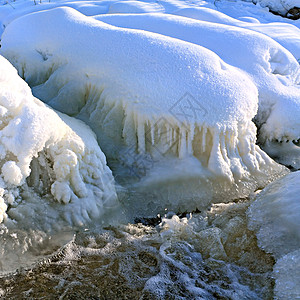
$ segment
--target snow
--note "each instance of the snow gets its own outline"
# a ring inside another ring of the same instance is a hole
[[[68,205],[63,210],[64,220],[68,219],[67,225],[81,225],[90,221],[89,215],[99,216],[104,213],[106,206],[112,205],[116,199],[113,176],[106,164],[106,160],[97,143],[93,132],[82,122],[72,119],[62,114],[58,114],[38,100],[32,96],[29,86],[18,76],[17,72],[6,59],[0,56],[0,87],[1,123],[0,134],[1,156],[0,164],[1,170],[0,178],[1,192],[0,204],[1,220],[5,219],[9,224],[11,220],[23,220],[22,226],[26,226],[26,220],[30,215],[32,209],[30,203],[35,201],[34,208],[37,214],[45,218],[44,223],[47,228],[45,212],[53,219],[57,218],[59,214],[55,209],[59,210],[61,205],[52,205],[49,201],[54,200]],[[39,196],[48,194],[48,200],[39,198]],[[6,211],[9,203],[10,209]]]
[[[131,14],[127,15],[107,15],[94,17],[97,19],[116,26],[146,30],[183,40],[199,45],[211,50],[220,56],[224,61],[245,71],[252,77],[259,91],[260,109],[260,114],[256,121],[260,124],[267,122],[262,129],[265,139],[273,139],[282,140],[284,136],[291,140],[297,140],[299,137],[299,129],[300,125],[298,116],[300,112],[300,108],[299,87],[293,83],[298,83],[299,70],[299,66],[297,62],[288,51],[272,40],[264,35],[240,28],[208,22],[198,21],[170,15],[158,14],[136,15]],[[281,119],[280,123],[276,120]]]
[[[300,1],[298,0],[255,0],[255,2],[257,2],[263,7],[267,7],[271,10],[280,14],[284,16],[288,13],[289,10],[295,7],[298,8],[300,7]]]
[[[158,12],[162,11],[162,7],[159,4],[155,3],[146,3],[138,1],[118,1],[110,5],[108,13],[110,14],[119,13],[141,13],[154,12]]]
[[[285,171],[256,146],[256,129],[252,119],[257,114],[258,92],[253,80],[239,69],[227,64],[213,52],[196,44],[149,32],[115,27],[85,16],[71,8],[57,8],[52,10],[35,13],[18,19],[8,25],[2,37],[1,53],[9,59],[32,88],[34,95],[58,110],[80,119],[89,124],[96,134],[101,147],[108,157],[120,160],[120,153],[132,148],[136,154],[150,155],[152,159],[159,162],[177,157],[181,160],[189,160],[195,156],[200,163],[196,164],[194,174],[200,169],[198,176],[206,178],[209,170],[209,178],[222,187],[235,188],[243,181],[250,185],[244,187],[244,194],[248,193],[258,185],[262,185]],[[254,36],[267,41],[262,47],[266,56],[271,55],[271,63],[267,62],[261,72],[267,73],[282,73],[292,78],[298,72],[289,67],[297,64],[292,55],[276,43],[261,35],[254,32]],[[225,32],[222,26],[214,25],[215,31]],[[277,63],[272,64],[272,53],[276,52]],[[184,107],[187,103],[195,105],[192,111]],[[152,177],[160,178],[154,167]],[[243,29],[240,34],[251,35]],[[276,50],[269,49],[271,41]],[[224,51],[229,61],[229,54],[224,47]],[[173,176],[171,168],[168,176]]]
[[[30,243],[38,246],[49,238],[38,230],[60,232],[64,241],[70,236],[69,227],[115,220],[120,222],[122,214],[127,213],[130,217],[151,215],[172,210],[179,212],[205,209],[214,202],[228,202],[234,199],[249,197],[249,193],[268,184],[266,188],[256,196],[248,211],[249,228],[256,233],[259,246],[274,257],[275,299],[299,299],[300,225],[299,193],[300,171],[288,174],[287,169],[274,162],[270,157],[294,170],[300,169],[300,22],[272,15],[269,9],[285,16],[292,7],[300,7],[299,0],[257,0],[255,4],[243,1],[181,1],[177,0],[143,1],[54,1],[41,3],[23,0],[1,4],[0,15],[1,54],[15,66],[19,74],[5,58],[0,58],[0,222],[9,228],[2,252],[10,251],[21,238],[13,239],[10,229],[35,229],[29,235],[18,233],[25,241],[13,254],[23,254]],[[247,224],[239,217],[234,217],[224,232],[214,227],[203,230],[196,234],[205,242],[197,246],[217,260],[226,260],[229,251],[223,247],[226,235]],[[162,236],[180,235],[189,220],[176,217],[162,220],[170,232],[162,232]],[[164,275],[163,271],[147,283],[150,289],[157,288]],[[4,264],[4,268],[19,268],[19,261],[6,254],[9,259]],[[121,184],[124,194],[117,201],[115,179]],[[106,156],[114,172],[114,178],[106,162]],[[117,217],[111,215],[111,211],[118,211]],[[275,178],[287,175],[271,183]]]

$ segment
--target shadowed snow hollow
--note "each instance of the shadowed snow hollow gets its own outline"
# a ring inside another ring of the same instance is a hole
[[[158,194],[154,197],[162,197],[161,189],[165,190],[169,182],[178,183],[178,188],[167,190],[167,201],[162,201],[162,206],[178,209],[194,209],[204,200],[209,203],[216,194],[226,191],[227,199],[244,196],[259,185],[263,185],[283,171],[282,167],[273,162],[256,144],[256,129],[252,121],[257,112],[258,96],[257,89],[250,78],[238,69],[225,63],[214,53],[200,46],[173,38],[143,31],[118,28],[87,17],[70,8],[59,8],[22,17],[11,23],[7,28],[2,39],[2,52],[15,66],[21,75],[32,87],[35,95],[56,109],[81,119],[91,126],[97,135],[101,147],[109,158],[126,165],[138,164],[137,157],[144,156],[141,160],[145,165],[145,156],[149,159],[151,167],[146,167],[147,176],[143,176],[136,188],[145,191],[150,185],[150,191],[155,190]],[[183,181],[190,180],[185,188]],[[192,196],[186,196],[187,189]],[[178,203],[172,197],[176,195]],[[185,191],[181,198],[180,192]],[[202,195],[199,200],[199,190]],[[186,201],[189,197],[194,200]]]
[[[5,219],[7,224],[11,224],[15,221],[22,221],[23,228],[33,223],[36,228],[40,227],[49,229],[53,226],[60,226],[60,222],[70,225],[81,225],[88,222],[93,218],[100,217],[104,212],[105,208],[115,205],[116,197],[114,187],[114,181],[110,170],[106,165],[106,160],[97,143],[94,134],[86,125],[79,121],[55,112],[37,99],[33,97],[27,84],[18,76],[16,71],[5,58],[0,57],[0,112],[1,116],[0,133],[0,174],[1,196],[0,200],[1,220]]]

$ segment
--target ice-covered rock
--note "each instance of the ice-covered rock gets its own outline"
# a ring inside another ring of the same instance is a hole
[[[106,208],[116,204],[116,196],[113,177],[106,164],[106,160],[97,143],[94,133],[82,122],[71,118],[65,115],[56,113],[40,101],[32,96],[29,86],[18,76],[17,72],[5,58],[0,57],[0,171],[0,194],[0,221],[6,220],[8,222],[22,220],[24,226],[39,219],[37,226],[48,228],[51,222],[59,226],[61,220],[67,221],[68,225],[81,225],[88,222],[93,218],[101,218]],[[63,204],[54,203],[59,202]]]
[[[298,299],[300,296],[299,281],[300,259],[300,171],[296,171],[268,185],[263,191],[259,193],[255,200],[250,206],[248,210],[248,225],[250,229],[255,231],[258,241],[258,245],[267,252],[272,254],[275,257],[276,263],[273,270],[273,276],[275,279],[275,290],[274,288],[275,299]]]
[[[300,248],[300,172],[298,171],[286,176],[270,184],[258,195],[256,199],[251,205],[248,212],[249,220],[249,225],[251,229],[256,231],[259,245],[266,251],[273,254],[278,259],[284,255]]]
[[[14,21],[6,29],[2,39],[2,52],[16,67],[21,75],[31,86],[35,95],[56,109],[83,120],[96,132],[101,147],[109,157],[120,161],[122,155],[129,159],[136,155],[149,156],[151,161],[160,161],[149,172],[152,183],[164,186],[164,180],[182,182],[181,179],[192,177],[208,203],[217,190],[223,192],[226,185],[228,199],[246,195],[258,185],[263,185],[284,170],[255,145],[256,137],[256,129],[251,120],[257,113],[258,95],[257,90],[249,76],[224,62],[213,52],[198,45],[165,36],[138,30],[118,28],[87,17],[70,8],[59,8],[25,16]],[[273,66],[269,63],[266,67],[268,71],[275,69],[283,72],[279,63]],[[289,54],[284,51],[278,55],[285,61],[289,61]],[[185,209],[193,209],[197,205],[186,202]],[[173,163],[165,164],[161,162],[176,159],[177,165]],[[200,202],[199,193],[195,193],[195,201]],[[177,168],[186,164],[192,168]],[[172,207],[172,197],[169,197],[170,207]],[[206,184],[210,179],[215,185]],[[200,185],[199,178],[205,179]]]

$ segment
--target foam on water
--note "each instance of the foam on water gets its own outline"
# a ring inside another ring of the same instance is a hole
[[[228,299],[271,299],[273,281],[270,275],[272,270],[273,259],[258,248],[254,234],[247,229],[245,211],[248,206],[248,201],[234,204],[222,204],[214,206],[210,211],[181,218],[176,215],[170,213],[155,227],[139,224],[131,224],[92,229],[85,231],[78,232],[73,240],[47,259],[28,270],[23,270],[11,275],[0,278],[0,283],[3,296],[12,299],[24,298],[23,299],[47,297],[47,296],[82,299],[101,299],[105,298],[116,299],[121,296],[133,299],[165,299],[169,298],[184,299],[215,299],[221,297]]]

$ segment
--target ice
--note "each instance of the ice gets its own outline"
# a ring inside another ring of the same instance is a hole
[[[291,173],[280,179],[270,184],[260,193],[258,195],[256,199],[251,205],[248,212],[249,218],[249,225],[251,229],[256,231],[259,244],[264,250],[274,255],[277,259],[287,254],[300,248],[300,208],[299,204],[300,198],[300,173],[298,170],[297,172]]]
[[[300,97],[299,82],[300,38],[299,23],[272,15],[265,6],[284,14],[299,2],[293,1],[259,1],[260,5],[238,1],[233,2],[221,1],[56,1],[37,3],[17,0],[0,7],[1,52],[9,59],[32,88],[33,96],[30,89],[6,60],[0,57],[0,195],[1,273],[30,266],[39,259],[65,245],[46,262],[17,276],[1,278],[0,296],[31,297],[40,296],[41,285],[52,295],[98,297],[101,293],[114,296],[123,292],[130,298],[172,297],[249,299],[271,298],[273,290],[275,299],[299,299],[299,249],[300,245],[299,172],[292,173],[268,186],[258,195],[248,211],[249,231],[245,214],[249,201],[248,194],[289,171],[272,161],[268,156],[293,169],[300,169]],[[130,219],[157,214],[165,212],[161,223],[154,227],[132,224],[101,228],[96,225],[113,220],[119,224],[124,213]],[[204,213],[180,217],[173,214],[197,209]],[[115,180],[122,184],[119,195],[122,206],[116,201]],[[114,178],[96,141],[103,150],[114,173]],[[274,264],[275,289],[272,284],[271,273]],[[275,257],[275,265],[272,257],[257,247],[257,240],[260,247]],[[62,5],[70,7],[46,11]],[[264,152],[256,144],[256,135]],[[96,136],[82,121],[91,126]],[[38,287],[35,278],[42,278]],[[117,216],[109,213],[118,210]],[[47,105],[62,112],[56,112]]]
[[[254,233],[248,230],[245,212],[248,203],[235,203],[218,205],[210,211],[199,214],[189,214],[180,217],[171,213],[167,216],[163,216],[156,226],[147,226],[140,223],[114,226],[78,231],[70,242],[43,261],[24,272],[20,272],[0,278],[0,286],[4,291],[4,298],[27,296],[34,299],[40,297],[42,291],[54,298],[60,297],[63,293],[65,298],[72,297],[93,299],[105,295],[111,299],[120,297],[134,299],[187,299],[219,299],[223,298],[239,300],[244,299],[269,299],[273,291],[273,281],[271,277],[273,261],[269,256],[257,247]],[[40,251],[42,244],[35,247]],[[225,248],[227,254],[221,256]],[[216,247],[211,247],[212,251],[207,251],[211,245]],[[37,286],[36,280],[42,278]]]
[[[289,300],[290,299],[300,299],[300,249],[290,253],[284,256],[278,260],[274,267],[273,275],[276,281],[275,288],[275,299]]]
[[[248,212],[249,228],[255,232],[257,236],[259,246],[267,252],[272,254],[275,257],[276,263],[273,270],[273,277],[275,280],[274,299],[298,299],[300,296],[299,283],[300,273],[299,275],[300,265],[300,175],[300,171],[289,174],[282,178],[268,185],[263,191],[259,193],[255,200],[249,207]]]
[[[22,223],[22,227],[31,226],[43,228],[50,230],[63,224],[70,225],[83,225],[91,221],[92,216],[99,218],[105,213],[105,209],[117,204],[113,176],[106,164],[106,160],[97,143],[94,133],[82,122],[71,118],[60,113],[56,113],[40,101],[32,96],[29,86],[18,76],[17,72],[6,59],[0,56],[0,99],[1,113],[0,138],[1,158],[0,163],[1,171],[0,175],[1,193],[0,203],[1,221],[5,220],[8,226],[13,225],[15,221]],[[56,204],[57,201],[67,205]]]
[[[138,190],[145,190],[148,183],[159,178],[161,187],[166,188],[165,182],[174,182],[173,163],[169,164],[169,173],[162,177],[157,170],[161,168],[162,161],[176,159],[180,165],[195,158],[197,162],[188,172],[199,175],[192,180],[203,183],[190,185],[200,189],[211,179],[215,184],[215,188],[204,198],[211,199],[217,191],[233,189],[230,197],[237,197],[235,190],[241,190],[244,196],[257,186],[265,184],[284,170],[255,145],[256,137],[256,129],[252,119],[257,114],[258,94],[257,89],[250,77],[236,68],[227,64],[211,51],[198,45],[165,36],[138,30],[118,28],[89,18],[70,8],[58,8],[25,16],[14,21],[7,27],[3,36],[1,52],[15,65],[21,75],[31,86],[35,95],[56,109],[85,121],[96,133],[101,147],[108,157],[115,160],[122,160],[121,153],[127,159],[131,159],[133,155],[149,155],[155,166],[149,170],[150,175]],[[277,56],[284,62],[294,63],[292,56],[283,50]],[[278,63],[278,72],[289,72],[294,75],[289,69],[281,71],[282,64]],[[184,179],[184,173],[179,169],[178,180]],[[172,208],[172,197],[168,196],[168,202]],[[196,194],[191,187],[190,191],[194,198]],[[266,67],[269,72],[271,67],[269,62]],[[179,208],[174,203],[174,210]],[[270,53],[268,47],[266,53]],[[133,154],[127,152],[132,150]]]
[[[300,137],[300,128],[299,117],[300,111],[299,82],[299,65],[293,56],[284,48],[267,36],[248,30],[246,25],[239,21],[232,21],[227,23],[239,25],[243,28],[235,26],[219,24],[203,21],[198,21],[172,15],[160,14],[130,14],[126,15],[101,15],[93,18],[115,26],[145,30],[165,35],[199,45],[211,50],[217,54],[227,63],[246,71],[252,78],[258,88],[259,94],[259,112],[255,119],[260,129],[259,134],[259,140],[265,151],[286,165],[292,166],[296,169],[300,168],[299,162],[300,150],[296,143]],[[269,32],[276,32],[278,23],[273,26],[262,24],[259,26]],[[293,25],[285,25],[280,33],[284,34],[287,28],[300,32],[298,28],[288,28]],[[280,148],[283,141],[285,149],[288,153],[288,157]],[[208,11],[214,16],[211,10],[201,8],[201,12]],[[251,29],[256,29],[255,27],[247,26]],[[225,18],[222,15],[223,24]],[[286,141],[291,142],[287,146]],[[294,42],[291,35],[290,40]],[[297,36],[296,31],[293,36]],[[222,13],[214,12],[220,15]]]

